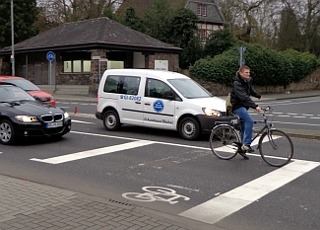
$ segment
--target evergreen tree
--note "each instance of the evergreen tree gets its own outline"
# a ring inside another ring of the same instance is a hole
[[[222,53],[232,47],[235,42],[235,40],[232,33],[231,32],[230,27],[226,26],[221,30],[219,30],[212,32],[206,42],[204,49],[204,55],[207,56],[214,57],[214,56]]]
[[[299,51],[303,51],[303,45],[301,41],[301,37],[302,37],[301,33],[299,29],[297,18],[292,9],[288,8],[285,9],[281,11],[281,20],[278,39],[277,48],[280,50],[285,50],[289,48],[291,48]]]
[[[151,5],[151,8],[146,12],[143,20],[146,28],[146,33],[149,35],[162,41],[164,41],[167,39],[166,34],[166,29],[170,22],[169,22],[172,15],[174,11],[170,6],[170,5],[167,0],[154,0]]]
[[[179,63],[181,68],[187,68],[191,65],[202,56],[202,50],[199,39],[197,35],[197,24],[196,26],[197,16],[193,12],[187,9],[183,8],[175,12],[171,18],[165,30],[167,39],[163,41],[170,43],[183,49],[183,50],[179,57]]]
[[[36,35],[37,31],[34,25],[35,19],[36,21],[37,13],[36,0],[13,0],[14,30],[14,42],[17,43],[27,39],[35,35]],[[7,46],[11,46],[11,0],[2,0],[0,4],[0,49]]]
[[[129,7],[126,11],[123,23],[121,23],[135,30],[139,31],[143,33],[145,32],[145,29],[143,21],[136,15],[135,10],[131,7]]]

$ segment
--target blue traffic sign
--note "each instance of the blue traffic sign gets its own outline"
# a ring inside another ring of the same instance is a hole
[[[55,53],[51,51],[47,52],[47,55],[46,56],[48,61],[54,61],[55,59]]]

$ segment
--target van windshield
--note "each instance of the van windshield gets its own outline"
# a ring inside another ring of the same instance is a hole
[[[197,83],[191,79],[169,79],[168,82],[175,87],[175,89],[179,91],[184,97],[190,99],[199,98],[203,98],[212,97],[213,95]]]

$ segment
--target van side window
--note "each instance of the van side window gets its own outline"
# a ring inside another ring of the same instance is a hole
[[[132,95],[137,95],[139,90],[140,81],[140,77],[132,76],[115,76],[112,75],[108,76],[105,82],[104,88],[104,92],[109,93],[123,94]]]
[[[169,99],[174,100],[175,98],[175,93],[168,85],[161,81],[153,79],[147,79],[147,82],[145,92],[145,96],[148,97],[156,98]]]

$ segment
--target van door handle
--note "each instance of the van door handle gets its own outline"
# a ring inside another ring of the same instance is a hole
[[[135,103],[137,104],[141,104],[141,102],[136,101]]]
[[[150,103],[146,103],[144,104],[150,106]]]

